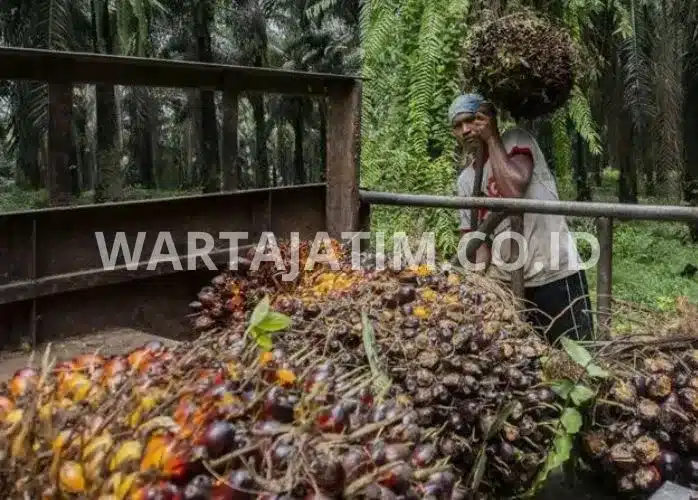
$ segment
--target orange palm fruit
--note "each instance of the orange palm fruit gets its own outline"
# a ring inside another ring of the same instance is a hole
[[[176,444],[172,437],[166,434],[160,434],[151,437],[146,446],[141,463],[141,471],[144,472],[151,469],[162,470],[166,461],[172,453],[175,445]]]
[[[66,461],[61,464],[58,475],[60,490],[66,493],[84,493],[86,488],[85,474],[82,465],[74,461]]]
[[[142,369],[143,365],[149,364],[153,357],[153,353],[147,349],[143,347],[134,350],[129,353],[127,358],[129,364],[132,369],[138,370]]]
[[[0,396],[0,419],[4,417],[8,413],[16,407],[12,400],[4,396]]]

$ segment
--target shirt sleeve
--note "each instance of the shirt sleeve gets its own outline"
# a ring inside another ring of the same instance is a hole
[[[536,143],[532,136],[528,133],[520,129],[515,129],[512,134],[510,143],[511,145],[508,152],[508,156],[511,157],[522,154],[527,155],[534,161],[534,154]]]
[[[472,194],[474,180],[472,176],[473,169],[466,168],[457,179],[457,196],[467,197]],[[470,216],[470,209],[459,209],[459,218],[460,222],[459,229],[462,231],[472,231]]]

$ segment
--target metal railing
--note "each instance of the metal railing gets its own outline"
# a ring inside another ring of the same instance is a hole
[[[635,205],[615,203],[560,201],[551,201],[528,199],[464,197],[410,194],[359,190],[359,198],[364,205],[384,205],[460,209],[483,208],[493,211],[505,211],[517,214],[528,213],[591,217],[597,218],[597,224],[599,244],[599,258],[597,270],[597,310],[600,335],[606,336],[610,330],[612,307],[613,220],[641,220],[698,222],[698,207],[653,205]],[[520,297],[523,293],[522,287],[513,282],[514,291]]]

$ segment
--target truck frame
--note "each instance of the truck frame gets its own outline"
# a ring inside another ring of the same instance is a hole
[[[362,191],[359,184],[361,78],[204,63],[17,48],[0,48],[0,79],[47,82],[52,104],[49,108],[49,160],[52,172],[68,172],[69,154],[60,124],[71,119],[73,87],[84,83],[201,89],[223,92],[223,169],[235,169],[238,143],[238,101],[241,95],[252,93],[276,93],[319,97],[327,100],[327,132],[325,182],[320,183],[149,200],[27,210],[0,214],[0,331],[3,347],[15,346],[22,335],[28,337],[33,345],[70,336],[119,327],[134,328],[166,337],[187,338],[192,330],[185,317],[186,306],[212,274],[198,258],[198,270],[188,270],[187,232],[200,230],[214,235],[229,231],[248,232],[249,240],[257,242],[264,231],[282,235],[298,232],[301,238],[311,238],[321,230],[338,239],[343,232],[366,230],[372,204],[457,208],[481,207],[511,213],[520,229],[524,212],[595,217],[598,221],[601,252],[598,269],[597,314],[610,319],[611,301],[613,218],[698,221],[698,207],[630,205],[604,203],[540,202],[535,200],[472,198]],[[159,231],[170,231],[179,254],[182,271],[167,263],[148,271],[146,259],[134,267],[123,264],[105,270],[94,233],[101,232],[108,243],[121,231],[130,242],[143,230],[147,235],[142,254],[149,257]],[[228,264],[232,245],[221,237],[210,256],[219,267]],[[512,283],[518,296],[524,291],[521,275]],[[608,330],[609,319],[602,320],[602,332]]]

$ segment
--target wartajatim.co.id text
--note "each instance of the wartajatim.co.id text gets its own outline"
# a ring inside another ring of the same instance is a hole
[[[219,269],[210,256],[215,250],[216,238],[208,232],[187,232],[186,254],[181,255],[177,250],[174,238],[170,232],[162,231],[149,237],[155,239],[149,255],[144,255],[144,246],[148,237],[147,232],[140,232],[130,241],[125,232],[117,232],[109,245],[103,232],[94,232],[104,270],[112,270],[123,267],[130,271],[144,267],[151,271],[162,265],[171,265],[176,271],[201,269],[200,261],[206,269],[214,271]],[[382,270],[388,268],[398,270],[424,265],[436,268],[436,235],[432,232],[421,233],[420,237],[409,237],[403,232],[395,232],[388,236],[381,232],[344,232],[340,237],[351,249],[351,268],[359,271],[365,262],[361,257],[361,242],[372,242],[374,259],[371,264],[375,269]],[[271,232],[263,232],[258,241],[251,243],[247,232],[220,232],[216,239],[228,241],[229,257],[225,269],[238,270],[240,259],[239,251],[242,247],[249,258],[248,249],[253,249],[247,268],[253,271],[267,261],[274,264],[284,280],[294,280],[300,269],[299,251],[301,239],[296,231],[283,238],[291,252],[283,259],[277,237]],[[528,263],[528,242],[520,233],[506,231],[497,235],[490,244],[492,264],[505,271],[515,271]],[[316,264],[327,264],[334,270],[340,270],[340,259],[332,250],[328,233],[318,232],[311,244],[303,270],[312,270]],[[589,269],[597,264],[600,252],[599,242],[593,234],[584,232],[571,232],[567,244],[568,253],[575,254],[578,240],[585,240],[591,248],[591,256],[585,260],[568,259],[567,267],[571,270]],[[477,271],[484,269],[485,264],[467,261],[465,249],[471,239],[485,240],[485,234],[478,232],[471,232],[462,236],[459,241],[457,255],[459,263],[465,268]],[[550,236],[550,263],[536,262],[533,267],[560,270],[560,258],[562,247],[560,234],[552,232]],[[511,262],[501,256],[504,248],[516,248],[517,244],[519,250],[517,259]],[[391,251],[386,253],[387,239],[391,242]]]

